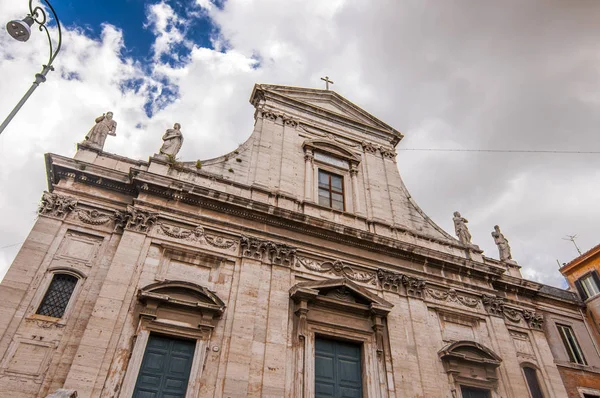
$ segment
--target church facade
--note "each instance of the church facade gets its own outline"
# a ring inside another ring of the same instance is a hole
[[[113,135],[117,124],[108,118],[111,126],[95,126],[73,158],[52,154],[46,156],[49,191],[43,194],[38,220],[0,286],[0,396],[21,397],[290,397],[413,397],[468,398],[577,397],[578,391],[565,389],[559,367],[600,372],[600,360],[580,311],[581,300],[573,293],[523,279],[499,227],[494,234],[502,260],[489,258],[472,242],[464,217],[455,212],[456,238],[439,228],[413,201],[398,172],[395,149],[403,135],[333,91],[256,84],[249,101],[256,108],[254,129],[248,140],[231,153],[211,160],[180,162],[175,157],[184,140],[178,124],[165,133],[163,148],[146,162],[101,151],[106,134]]]

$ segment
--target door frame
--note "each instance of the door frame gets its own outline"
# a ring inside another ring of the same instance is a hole
[[[150,334],[154,333],[174,338],[195,340],[195,348],[185,398],[192,398],[197,397],[200,391],[200,379],[204,363],[211,330],[207,328],[203,328],[195,329],[188,327],[158,322],[146,318],[142,318],[139,325],[132,352],[119,396],[123,398],[130,398],[134,391],[137,381],[146,349]]]
[[[315,342],[316,338],[321,337],[327,339],[349,342],[360,346],[361,358],[361,377],[362,395],[364,398],[377,396],[377,390],[380,386],[375,381],[373,377],[366,377],[369,373],[373,375],[378,374],[376,347],[377,345],[373,334],[363,333],[352,331],[345,331],[328,327],[323,325],[310,325],[308,338],[306,339],[305,354],[304,362],[306,366],[306,373],[304,379],[304,390],[307,397],[314,397],[315,393],[315,361],[316,357],[315,346]]]

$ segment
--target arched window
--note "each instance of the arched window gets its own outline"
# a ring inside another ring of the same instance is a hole
[[[544,398],[540,384],[538,378],[537,373],[535,368],[531,366],[523,366],[523,370],[527,383],[530,393],[532,398]]]
[[[72,295],[78,280],[78,278],[72,275],[64,273],[57,273],[53,275],[52,280],[40,305],[36,313],[37,314],[57,318],[62,318]]]

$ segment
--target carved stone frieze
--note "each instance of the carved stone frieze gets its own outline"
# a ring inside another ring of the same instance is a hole
[[[425,291],[434,299],[440,301],[445,301],[456,302],[470,308],[476,308],[479,304],[479,299],[475,298],[456,292],[456,290],[452,289],[445,291],[432,288],[427,288]]]
[[[139,209],[129,205],[126,212],[116,211],[114,216],[116,224],[114,229],[119,230],[127,229],[133,231],[147,233],[152,225],[158,220],[158,213],[150,212]]]
[[[370,282],[375,285],[377,274],[373,272],[363,271],[359,271],[339,260],[319,262],[315,260],[303,257],[297,257],[296,266],[300,267],[301,266],[312,271],[322,273],[330,273],[339,276],[344,276],[351,280],[358,282]]]
[[[543,326],[544,319],[542,314],[536,313],[535,311],[531,310],[524,310],[523,313],[523,317],[531,328],[534,329],[542,330]]]
[[[217,235],[206,233],[202,226],[198,226],[192,229],[190,229],[163,223],[157,223],[155,229],[156,234],[160,236],[166,236],[175,239],[184,241],[188,243],[205,244],[221,249],[235,251],[237,251],[237,244],[236,240]]]
[[[482,301],[488,313],[499,316],[504,316],[504,306],[505,302],[503,298],[495,296],[484,294],[482,297]]]
[[[92,209],[91,210],[85,209],[77,209],[76,214],[78,219],[82,222],[86,224],[95,225],[101,225],[105,224],[109,222],[114,218],[112,215],[99,212],[98,210]]]
[[[293,265],[296,253],[296,248],[287,245],[252,237],[242,236],[240,240],[240,244],[242,248],[242,256],[262,261],[268,260],[273,264],[278,265],[291,266]]]
[[[41,201],[38,211],[38,214],[48,216],[60,218],[64,218],[65,216],[76,208],[78,202],[75,198],[54,193],[44,192]]]

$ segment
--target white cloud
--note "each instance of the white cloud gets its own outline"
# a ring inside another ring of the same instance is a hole
[[[410,2],[353,0],[325,1],[229,0],[221,9],[203,0],[197,0],[201,17],[208,15],[221,30],[212,40],[218,51],[196,47],[186,39],[186,21],[164,0],[149,6],[147,27],[155,34],[150,72],[123,56],[123,33],[106,21],[100,40],[91,40],[83,31],[66,29],[64,49],[56,60],[57,71],[37,90],[0,138],[0,207],[0,247],[23,241],[35,217],[35,208],[45,184],[43,152],[70,155],[101,112],[112,110],[118,123],[117,137],[108,137],[106,151],[143,159],[157,151],[163,131],[178,121],[186,138],[180,157],[186,160],[211,158],[233,149],[250,135],[253,123],[248,97],[255,82],[322,88],[320,77],[327,75],[336,82],[332,88],[407,135],[398,147],[552,149],[598,149],[600,75],[597,71],[600,5],[592,2],[576,8],[558,3],[523,6],[522,2]],[[436,153],[399,151],[398,166],[415,200],[439,225],[452,232],[451,215],[457,209],[468,219],[475,242],[494,258],[498,253],[489,232],[499,223],[526,275],[543,282],[562,285],[555,261],[566,262],[577,254],[571,244],[561,239],[565,234],[580,234],[579,245],[585,249],[597,244],[597,221],[600,217],[599,157],[590,155],[518,155],[463,153]],[[0,118],[7,114],[31,83],[45,59],[45,38],[34,34],[29,43],[16,43],[0,30]],[[160,91],[170,84],[179,86],[179,99],[166,106],[153,103],[153,116],[147,117],[143,106],[149,101],[161,101]],[[2,18],[21,17],[21,7],[14,2],[0,3]],[[192,49],[184,64],[170,65],[179,44]],[[0,270],[9,266],[17,248],[0,249]]]
[[[179,25],[185,22],[175,13],[171,6],[164,2],[165,1],[148,6],[148,21],[145,26],[151,28],[156,37],[152,47],[153,51],[153,59],[158,62],[164,54],[170,57],[176,57],[177,52],[171,51],[174,45],[182,43],[191,44],[186,42],[183,32],[179,29]]]

